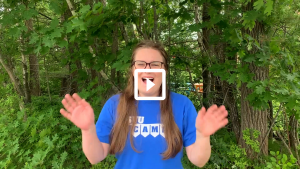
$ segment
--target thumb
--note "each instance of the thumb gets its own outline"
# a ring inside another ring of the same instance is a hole
[[[205,107],[202,107],[200,111],[198,113],[198,118],[202,119],[206,113],[206,111]]]

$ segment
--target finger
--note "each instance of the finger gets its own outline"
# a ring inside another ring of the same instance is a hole
[[[204,116],[206,112],[206,111],[205,107],[202,107],[200,111],[198,113],[198,118],[202,119]]]
[[[216,106],[215,104],[213,105],[212,106],[208,108],[207,113],[209,115],[213,115],[215,112],[216,111],[218,110],[217,104]]]
[[[75,103],[76,105],[76,103],[73,97],[69,94],[68,93],[65,97],[65,98],[67,101],[69,105],[73,106]]]
[[[63,99],[62,102],[63,105],[66,110],[71,113],[73,109],[72,108],[68,103],[66,99]]]
[[[229,122],[227,118],[223,119],[223,120],[219,122],[219,127],[221,128],[225,127],[228,123]]]
[[[60,108],[60,113],[66,118],[69,120],[71,120],[71,114],[66,111],[67,110],[61,109]]]
[[[72,98],[74,97],[71,97],[68,93],[65,97],[66,100],[69,105],[70,108],[68,108],[72,110],[68,111],[70,110],[67,111],[72,112],[73,108],[74,110],[77,105],[76,101]]]
[[[222,111],[226,111],[226,109],[224,105],[222,105],[218,108]]]
[[[78,105],[81,100],[82,100],[80,96],[76,93],[74,93],[73,96],[72,96],[77,103]]]
[[[223,109],[224,110],[220,110],[220,111],[216,113],[216,119],[219,121],[221,121],[228,116],[228,111]]]

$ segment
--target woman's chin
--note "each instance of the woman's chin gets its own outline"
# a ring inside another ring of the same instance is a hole
[[[157,97],[156,94],[158,92],[154,92],[150,90],[148,91],[140,91],[139,94],[140,97]]]

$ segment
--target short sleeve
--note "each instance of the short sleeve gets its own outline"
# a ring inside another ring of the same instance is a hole
[[[101,111],[98,119],[96,123],[96,130],[97,136],[101,142],[105,143],[110,144],[110,142],[109,137],[114,124],[113,111],[113,103],[112,99],[109,99],[104,105]]]
[[[188,100],[185,106],[185,108],[183,120],[183,143],[184,147],[186,147],[194,143],[195,143],[196,139],[196,129],[195,124],[197,115],[197,111],[196,111],[195,107],[191,101],[187,98]]]

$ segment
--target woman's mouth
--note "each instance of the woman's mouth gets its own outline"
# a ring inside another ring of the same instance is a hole
[[[143,77],[142,79],[143,83],[147,84],[145,83],[147,83],[147,79],[149,79],[152,83],[154,80],[154,78],[150,78],[149,76],[149,78],[145,78]]]

